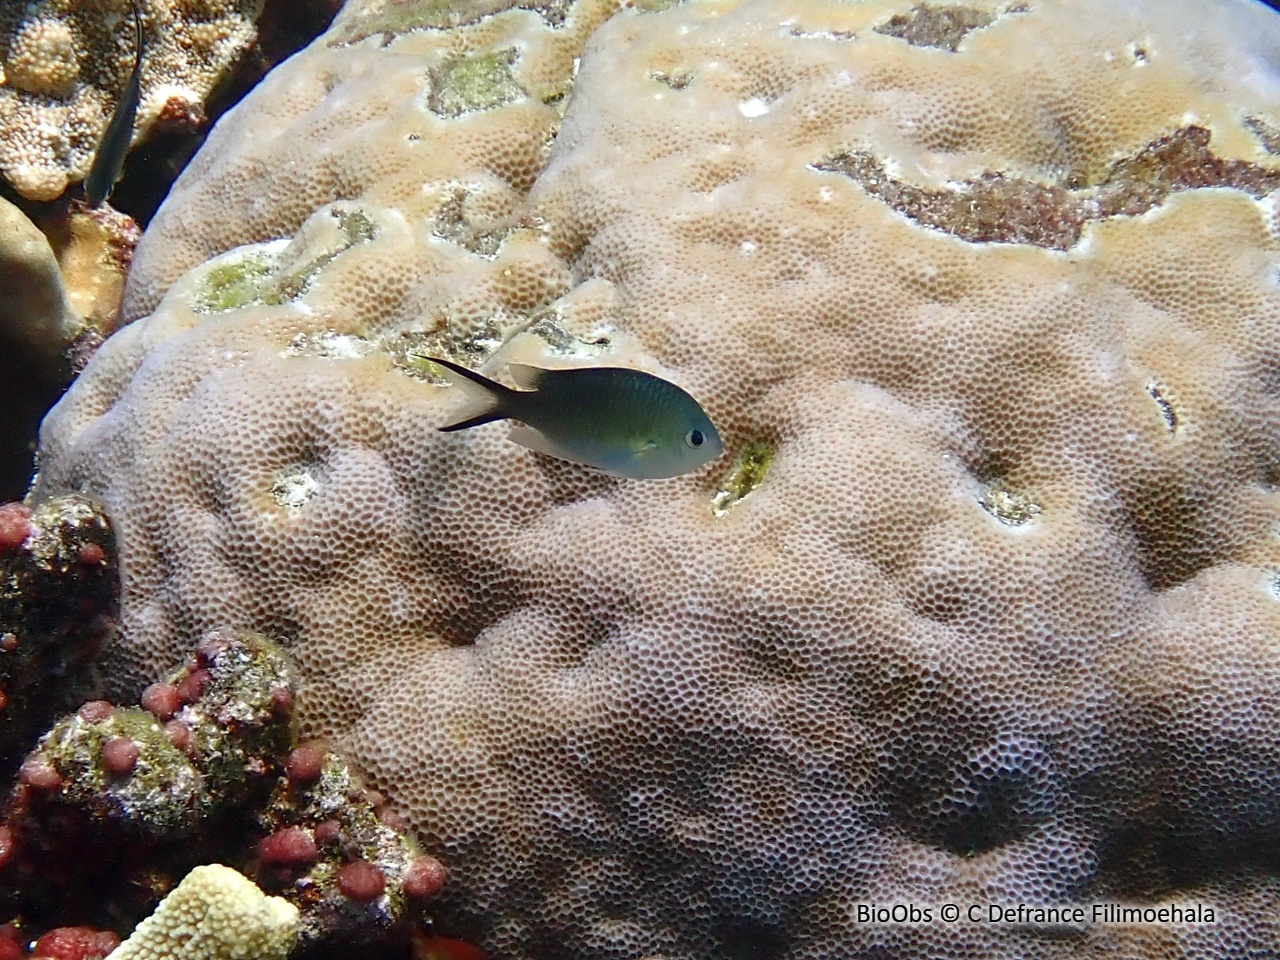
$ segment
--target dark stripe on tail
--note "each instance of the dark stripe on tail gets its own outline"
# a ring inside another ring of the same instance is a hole
[[[436,428],[440,432],[453,432],[506,418],[504,414],[496,411],[492,411],[469,418],[461,421]]]
[[[459,421],[436,428],[441,432],[452,432],[480,425],[509,417],[508,406],[508,399],[514,392],[507,387],[469,369],[447,360],[435,357],[424,358],[475,384],[484,390],[490,405],[487,409],[483,409]],[[477,402],[484,402],[478,398],[473,398],[471,402],[473,409]]]

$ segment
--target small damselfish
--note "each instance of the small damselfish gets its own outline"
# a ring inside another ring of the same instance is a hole
[[[452,421],[438,428],[447,433],[506,418],[520,422],[510,433],[510,439],[535,451],[564,460],[586,464],[623,477],[637,479],[669,478],[695,470],[724,452],[718,432],[698,402],[679,386],[646,372],[620,367],[579,367],[551,370],[513,363],[507,366],[511,377],[522,389],[509,388],[448,360],[427,357],[446,371],[450,381],[469,397]]]
[[[131,0],[131,5],[135,38],[135,58],[133,68],[95,153],[89,173],[84,182],[85,200],[90,209],[98,207],[109,197],[123,169],[124,161],[132,140],[133,129],[141,95],[141,77],[144,58],[143,30],[141,16],[136,0]]]

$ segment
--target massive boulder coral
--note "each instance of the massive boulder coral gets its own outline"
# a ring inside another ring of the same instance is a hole
[[[946,3],[723,0],[681,4],[369,2],[348,4],[328,35],[279,70],[217,128],[141,242],[125,309],[139,320],[110,338],[44,425],[36,501],[73,489],[101,498],[121,531],[122,637],[103,657],[115,690],[137,694],[208,628],[250,628],[283,638],[302,670],[299,722],[348,753],[450,868],[438,929],[481,941],[495,957],[1189,956],[1265,953],[1280,935],[1280,697],[1280,294],[1274,189],[1280,185],[1280,20],[1257,4],[1076,0]],[[507,443],[502,426],[438,435],[456,400],[421,358],[438,350],[501,376],[505,359],[624,363],[660,372],[694,392],[721,427],[727,455],[696,474],[654,483],[608,478]],[[942,922],[940,904],[1199,903],[1214,921],[1141,926]],[[874,923],[858,910],[869,903],[929,906],[933,923]]]
[[[40,0],[0,5],[0,172],[19,193],[32,200],[52,200],[87,174],[95,149],[135,61],[130,0]],[[202,116],[203,103],[226,70],[255,38],[253,21],[261,0],[137,0],[145,30],[145,60],[138,130],[145,131],[159,117],[188,120]]]

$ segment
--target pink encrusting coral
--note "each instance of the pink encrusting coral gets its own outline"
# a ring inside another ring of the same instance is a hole
[[[258,843],[258,856],[263,866],[309,867],[318,859],[319,853],[315,840],[309,830],[296,827],[287,827],[272,833]]]
[[[31,954],[32,960],[104,960],[120,943],[120,938],[111,932],[76,926],[56,928],[44,934],[34,942]]]
[[[253,839],[307,830],[318,851],[314,865],[261,865],[268,892],[318,890],[308,932],[389,923],[407,894],[401,821],[449,867],[432,934],[478,942],[495,958],[584,960],[895,957],[1203,957],[1273,953],[1280,927],[1280,291],[1280,17],[1245,0],[796,0],[475,2],[352,0],[326,36],[276,71],[218,127],[140,241],[125,297],[129,323],[104,344],[43,426],[34,507],[72,491],[97,497],[120,530],[120,636],[98,660],[111,699],[130,703],[153,682],[173,684],[184,716],[210,695],[200,658],[180,677],[169,673],[211,631],[278,637],[299,677],[269,699],[326,751],[319,776],[295,757]],[[439,434],[460,401],[425,357],[458,360],[506,382],[508,363],[620,365],[658,373],[696,395],[725,438],[726,456],[691,475],[646,483],[605,476],[509,443],[502,425]],[[1212,925],[1052,927],[980,923],[876,924],[858,904],[1197,902],[1216,912]],[[359,882],[364,860],[385,874],[381,895]],[[187,749],[201,756],[205,726],[194,724]]]
[[[31,512],[25,505],[17,503],[0,504],[0,550],[13,550],[19,548],[32,533]]]

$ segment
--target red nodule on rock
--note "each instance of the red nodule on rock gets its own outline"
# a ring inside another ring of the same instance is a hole
[[[76,713],[83,720],[94,723],[101,722],[111,717],[115,707],[109,701],[103,700],[94,700],[83,703]]]
[[[102,563],[105,557],[105,550],[98,544],[90,542],[81,545],[77,552],[77,561],[81,564],[87,566],[96,566]]]
[[[312,863],[318,858],[318,849],[315,841],[310,832],[302,828],[290,827],[278,831],[262,839],[258,845],[258,853],[263,865],[299,866]]]
[[[135,741],[126,736],[115,736],[107,739],[103,744],[102,751],[103,764],[109,772],[119,775],[129,774],[135,767],[139,757],[139,749]]]
[[[411,862],[405,872],[402,882],[402,888],[406,896],[415,899],[426,899],[437,894],[444,884],[447,876],[446,868],[434,857],[422,854]]]
[[[171,684],[159,682],[151,684],[143,692],[141,699],[141,705],[160,721],[167,721],[173,718],[182,705],[182,700],[177,688]]]
[[[186,752],[190,750],[193,740],[191,728],[177,720],[171,720],[164,725],[164,732],[172,744],[181,751]]]
[[[207,638],[198,645],[196,649],[197,660],[201,666],[207,667],[213,664],[220,655],[230,648],[230,642],[217,634]]]
[[[319,779],[323,770],[324,752],[319,747],[311,745],[304,745],[292,750],[283,763],[286,774],[290,780],[296,783],[312,783]]]
[[[15,840],[13,834],[12,829],[6,825],[0,825],[0,869],[4,868],[12,857],[15,847]]]
[[[359,902],[370,902],[383,894],[385,887],[385,876],[382,870],[373,864],[363,860],[358,860],[346,864],[339,869],[336,877],[338,889],[344,896]]]
[[[31,511],[24,505],[20,503],[6,503],[0,507],[0,550],[11,550],[20,546],[32,532],[31,517]]]
[[[447,958],[447,960],[487,960],[486,955],[480,948],[463,941],[415,930],[411,932],[413,957],[417,960],[436,960],[436,958]]]
[[[0,689],[0,713],[3,713],[7,708],[9,700],[7,693]]]
[[[318,844],[327,844],[338,840],[341,835],[342,829],[341,825],[339,821],[330,819],[323,821],[316,826],[314,830],[314,838]]]
[[[22,945],[12,938],[5,936],[0,936],[0,960],[22,960],[25,955]]]
[[[201,668],[192,671],[178,683],[176,690],[181,700],[187,703],[192,703],[199,700],[212,678],[208,670]]]
[[[100,931],[87,927],[60,927],[49,931],[38,939],[34,945],[33,956],[53,960],[102,960],[120,944],[120,938],[110,931]]]
[[[389,829],[401,833],[407,832],[409,824],[407,818],[401,813],[388,806],[384,806],[377,811],[377,817],[380,822]]]
[[[47,791],[56,789],[62,785],[62,777],[50,763],[39,756],[27,758],[20,767],[19,776],[22,783],[36,790]]]
[[[279,687],[272,690],[271,695],[271,707],[273,715],[282,719],[288,716],[291,711],[293,702],[293,694],[287,688]]]
[[[12,652],[17,649],[19,642],[17,635],[11,632],[7,632],[0,636],[0,650],[7,652]]]

